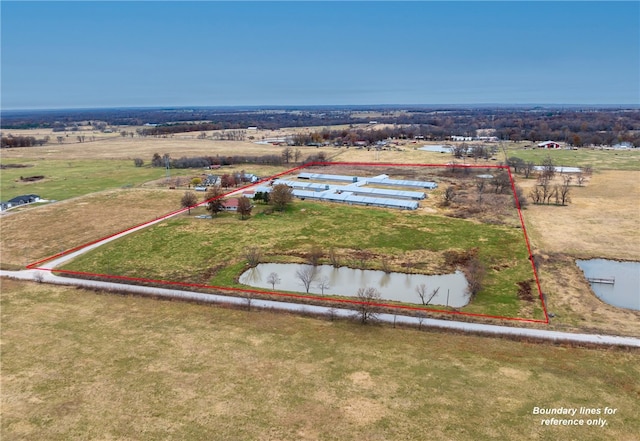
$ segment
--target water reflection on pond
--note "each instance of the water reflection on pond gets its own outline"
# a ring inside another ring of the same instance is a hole
[[[591,284],[592,289],[598,298],[611,305],[631,309],[640,310],[640,262],[622,262],[603,259],[592,259],[590,260],[577,260],[576,263],[580,267]]]
[[[316,295],[323,294],[321,284],[324,285],[324,295],[355,296],[359,288],[373,287],[379,290],[383,299],[419,304],[422,302],[416,289],[423,283],[427,288],[427,300],[435,289],[440,288],[429,304],[444,305],[455,307],[465,306],[469,300],[467,292],[467,282],[464,274],[458,271],[452,274],[430,276],[418,274],[386,273],[382,271],[353,269],[345,267],[335,268],[330,265],[318,265],[308,293]],[[254,287],[272,289],[272,284],[266,281],[271,273],[276,273],[281,282],[275,285],[275,289],[282,291],[306,292],[303,283],[296,275],[297,271],[310,266],[306,265],[281,263],[264,263],[246,271],[239,278],[240,283]]]

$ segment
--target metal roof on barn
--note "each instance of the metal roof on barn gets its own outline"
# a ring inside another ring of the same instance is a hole
[[[379,176],[371,178],[367,178],[367,183],[373,183],[391,186],[398,186],[418,188],[433,189],[437,188],[436,182],[426,181],[400,180],[390,179],[384,175]]]
[[[356,182],[359,178],[356,176],[334,175],[330,174],[322,174],[302,172],[298,176],[299,179],[306,179],[325,180],[329,180],[345,182]]]

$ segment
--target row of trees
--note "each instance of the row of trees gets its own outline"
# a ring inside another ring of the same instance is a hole
[[[324,152],[315,152],[302,159],[303,155],[301,149],[293,149],[290,147],[285,147],[280,155],[272,154],[248,156],[235,155],[229,156],[210,156],[182,157],[174,160],[168,153],[161,156],[159,153],[154,153],[151,160],[152,167],[168,167],[177,169],[198,168],[203,168],[244,164],[274,165],[279,166],[284,164],[288,164],[292,162],[299,163],[324,162],[327,158]],[[143,160],[136,158],[133,163],[139,167],[138,162]]]
[[[32,136],[14,136],[10,134],[9,135],[0,137],[0,147],[3,148],[31,147],[36,146],[41,146],[49,142],[50,138],[48,135],[41,139],[38,139]]]

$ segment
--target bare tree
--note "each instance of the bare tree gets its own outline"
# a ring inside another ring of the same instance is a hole
[[[276,184],[271,190],[269,199],[271,204],[279,211],[284,211],[288,205],[293,201],[293,195],[292,188],[284,184]]]
[[[142,167],[144,164],[144,160],[140,158],[134,158],[134,163],[135,167]]]
[[[536,185],[530,190],[529,195],[529,196],[532,200],[534,204],[541,204],[543,199],[542,200],[543,195],[542,191],[540,187]]]
[[[186,191],[182,197],[181,200],[181,207],[183,208],[187,208],[188,210],[188,214],[190,214],[190,209],[197,204],[197,196],[194,192],[190,191]]]
[[[495,194],[501,194],[508,190],[511,186],[511,181],[507,172],[500,171],[491,179],[491,183],[494,187]]]
[[[220,186],[214,185],[208,190],[205,196],[205,200],[207,200],[207,211],[211,212],[213,216],[224,210],[224,204],[222,198],[224,193]]]
[[[290,161],[293,155],[293,152],[291,148],[289,147],[285,147],[282,152],[282,156],[283,162],[287,163],[287,165]]]
[[[253,209],[250,199],[244,196],[243,196],[238,199],[238,205],[237,210],[243,220],[251,216],[252,207]]]
[[[312,245],[307,256],[307,260],[311,265],[316,266],[319,264],[319,260],[323,255],[323,250],[317,245]]]
[[[366,250],[358,249],[355,253],[355,257],[358,262],[361,269],[365,269],[366,266],[368,261],[372,257],[372,253]]]
[[[295,149],[294,154],[294,162],[298,163],[298,161],[299,163],[302,156],[302,153],[300,149]]]
[[[544,174],[539,177],[539,187],[541,191],[541,202],[539,203],[544,203],[549,204],[551,199],[553,196],[553,189],[551,186],[550,178],[546,177]]]
[[[531,161],[527,161],[525,165],[523,171],[524,169],[524,176],[525,178],[529,178],[535,169],[535,163]]]
[[[563,182],[561,186],[557,190],[557,198],[559,199],[559,203],[564,206],[570,201],[569,192],[570,194],[570,184],[572,180],[572,176],[564,175],[563,178]]]
[[[381,267],[383,271],[387,274],[391,273],[392,271],[391,264],[388,257],[384,256],[383,257],[381,260]]]
[[[305,288],[306,292],[308,293],[312,282],[313,282],[316,276],[316,267],[309,265],[305,265],[296,271],[296,276],[300,281]]]
[[[528,201],[524,193],[524,191],[520,186],[516,185],[515,187],[514,198],[514,207],[517,208],[524,208],[528,203]]]
[[[329,258],[331,265],[335,268],[339,268],[341,265],[340,257],[334,247],[331,247],[329,251]]]
[[[356,309],[358,318],[362,324],[365,324],[376,319],[379,312],[379,303],[381,299],[381,294],[377,289],[370,287],[365,288],[360,288],[356,295],[358,301]]]
[[[317,287],[319,289],[320,289],[323,295],[325,290],[330,288],[329,279],[327,276],[322,276],[318,282]]]
[[[581,172],[576,175],[576,181],[581,188],[586,180],[586,175],[583,173]]]
[[[424,306],[429,305],[430,303],[435,297],[438,294],[440,287],[439,287],[435,289],[430,293],[428,293],[427,287],[425,284],[421,284],[415,288],[421,301]]]
[[[542,162],[542,170],[541,175],[542,173],[543,178],[546,178],[550,180],[555,176],[556,168],[555,170],[555,165],[553,159],[549,156],[547,156]]]
[[[475,182],[476,187],[477,191],[477,202],[481,204],[482,203],[482,199],[486,185],[486,179],[484,178],[477,178]]]
[[[260,261],[262,254],[260,248],[253,246],[248,246],[243,251],[244,256],[248,263],[251,268],[257,266]]]
[[[445,190],[445,191],[443,195],[443,205],[446,206],[450,205],[455,199],[456,197],[456,192],[455,187],[451,186],[448,186]]]
[[[468,261],[463,270],[468,283],[467,289],[469,294],[471,298],[474,298],[477,294],[483,287],[483,281],[486,271],[484,266],[478,259],[474,257]]]
[[[466,143],[461,143],[463,144],[452,146],[451,151],[452,155],[456,158],[461,158],[466,155],[468,151],[468,147]]]
[[[280,284],[281,282],[281,280],[278,274],[274,272],[271,272],[266,279],[267,283],[272,284],[272,289],[275,289],[275,284]]]

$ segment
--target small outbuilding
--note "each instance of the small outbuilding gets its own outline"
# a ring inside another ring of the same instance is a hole
[[[537,144],[538,149],[539,148],[550,149],[560,149],[561,147],[559,143],[551,141],[547,141]]]

